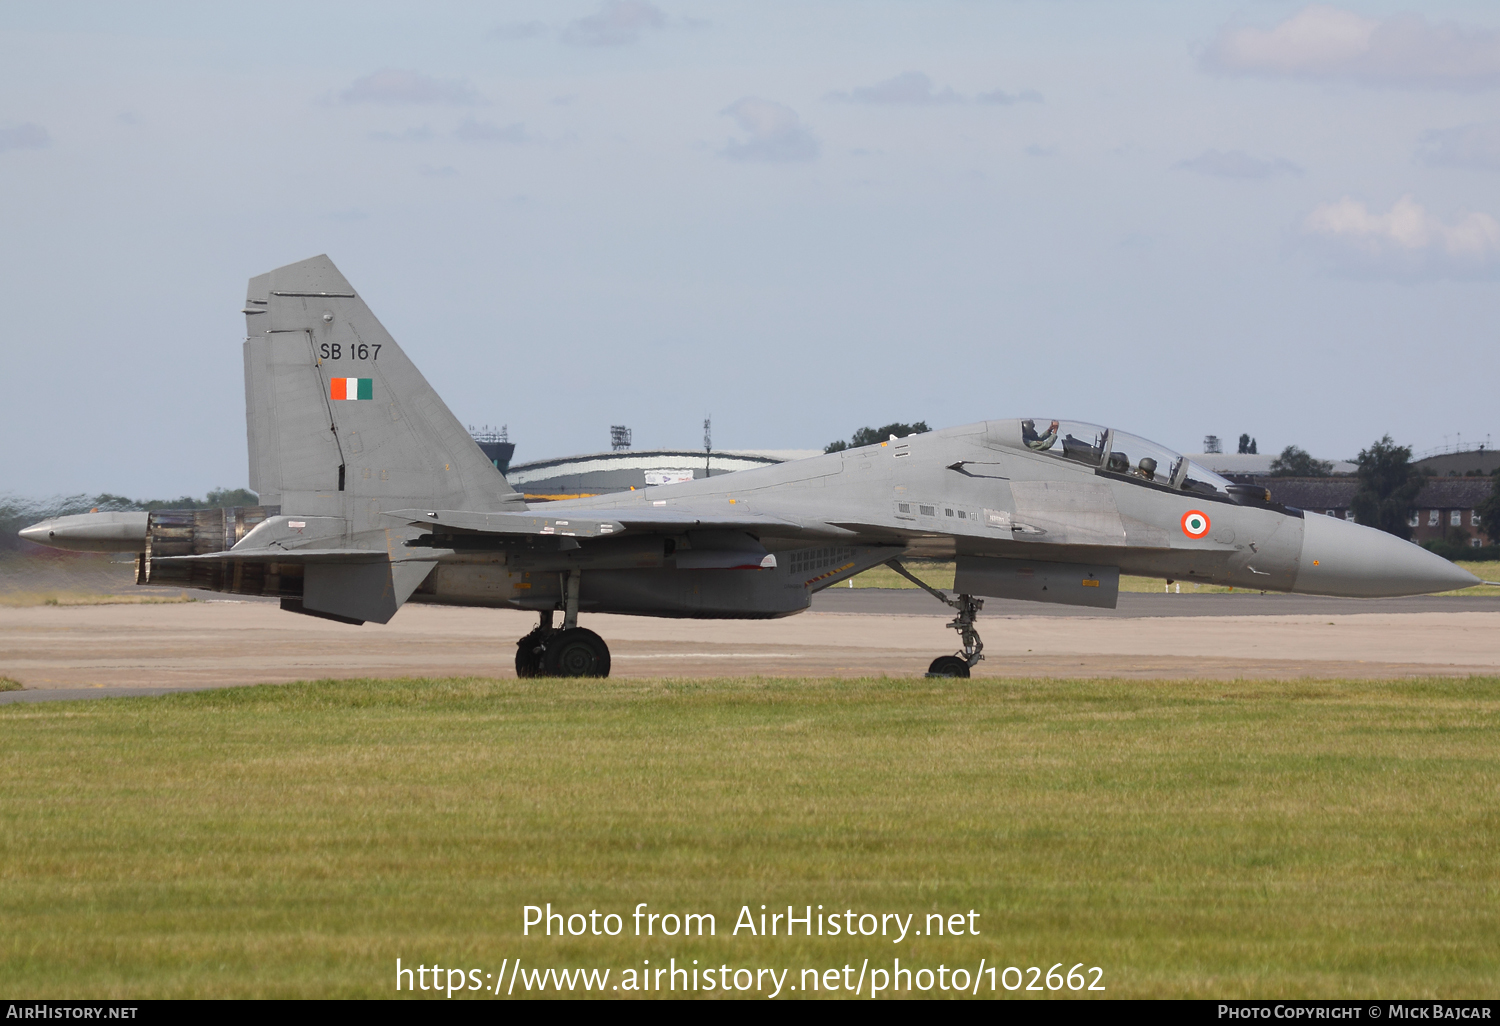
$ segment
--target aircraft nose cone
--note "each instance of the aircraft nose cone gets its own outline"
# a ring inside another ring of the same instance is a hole
[[[22,529],[18,533],[21,538],[38,544],[47,544],[50,537],[50,522],[45,521]]]
[[[1480,584],[1478,578],[1452,563],[1416,545],[1384,532],[1325,515],[1306,513],[1300,567],[1292,590],[1299,593],[1354,597],[1390,597],[1443,592]]]

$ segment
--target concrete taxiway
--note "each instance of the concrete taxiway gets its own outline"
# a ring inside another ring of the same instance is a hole
[[[975,677],[1047,676],[1162,678],[1321,677],[1500,674],[1500,599],[1439,597],[1395,600],[1335,600],[1253,595],[1122,595],[1118,611],[989,602],[981,622],[987,655]],[[142,695],[234,685],[367,676],[511,676],[515,640],[534,623],[533,615],[510,611],[407,606],[389,625],[354,627],[281,612],[272,602],[209,601],[184,604],[0,608],[0,674],[21,681],[28,690],[0,693],[0,703],[68,698]],[[777,621],[693,621],[598,615],[583,620],[611,643],[615,677],[921,675],[932,658],[956,647],[939,604],[918,592],[850,589],[822,593],[810,612]]]

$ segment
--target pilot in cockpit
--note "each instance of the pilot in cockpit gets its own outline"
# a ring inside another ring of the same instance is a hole
[[[1058,438],[1059,422],[1055,420],[1051,421],[1046,434],[1040,436],[1036,429],[1034,420],[1026,419],[1021,422],[1023,440],[1028,448],[1038,451],[1044,451],[1051,448]]]
[[[1137,472],[1140,477],[1147,481],[1154,481],[1157,467],[1157,463],[1155,459],[1150,457],[1142,457],[1137,466]]]

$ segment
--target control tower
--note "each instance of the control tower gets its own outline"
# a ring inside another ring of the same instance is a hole
[[[469,432],[485,455],[502,475],[507,474],[516,445],[508,440],[508,425],[503,425],[496,429],[486,425],[478,429],[470,424]]]

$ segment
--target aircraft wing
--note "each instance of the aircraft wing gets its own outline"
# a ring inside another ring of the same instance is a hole
[[[824,524],[749,512],[711,512],[679,508],[638,507],[626,509],[590,508],[576,512],[559,510],[557,516],[542,516],[532,512],[494,512],[402,510],[386,512],[381,515],[419,526],[440,526],[455,530],[485,534],[514,535],[549,535],[586,538],[607,537],[631,531],[730,529],[750,531],[793,530],[799,533],[844,534],[842,530]]]

